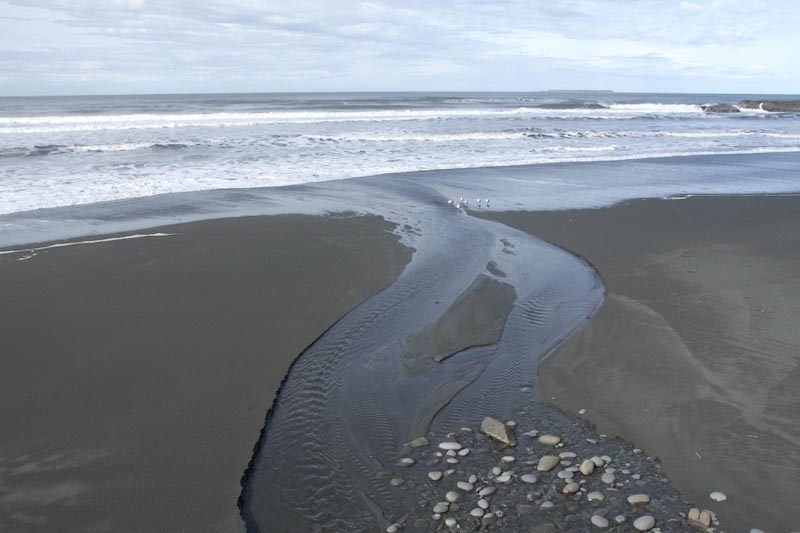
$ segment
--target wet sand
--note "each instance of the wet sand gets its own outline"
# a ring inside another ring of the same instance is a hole
[[[342,315],[394,281],[411,255],[391,231],[394,226],[377,217],[320,217],[294,215],[241,218],[198,222],[141,232],[173,232],[178,235],[46,250],[25,261],[17,260],[25,254],[0,255],[0,429],[0,531],[238,531],[243,529],[237,506],[241,479],[277,390],[296,356]]]
[[[800,527],[800,393],[800,197],[751,197],[694,197],[682,200],[637,200],[606,209],[530,213],[518,212],[496,213],[486,216],[540,237],[583,256],[599,270],[608,292],[604,305],[588,325],[540,364],[540,397],[568,413],[587,408],[586,418],[602,433],[624,437],[662,460],[664,469],[677,488],[700,507],[716,511],[726,531],[794,531]],[[711,491],[724,491],[729,500],[717,504],[708,497]]]

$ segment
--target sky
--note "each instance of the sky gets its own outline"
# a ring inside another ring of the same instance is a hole
[[[591,89],[640,92],[800,93],[800,2],[793,0],[368,0],[0,0],[0,95],[105,94],[216,92],[372,91],[530,91],[552,89]]]

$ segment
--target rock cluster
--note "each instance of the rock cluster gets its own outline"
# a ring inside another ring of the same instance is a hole
[[[800,100],[742,100],[738,105],[739,108],[746,109],[761,109],[770,112],[800,112]]]
[[[599,436],[586,437],[588,431],[577,423],[567,431],[556,432],[551,424],[533,430],[519,424],[522,440],[517,442],[513,435],[518,423],[504,423],[486,416],[477,433],[466,427],[444,435],[428,434],[429,444],[417,446],[421,441],[417,438],[405,448],[403,458],[409,466],[387,477],[390,490],[411,490],[417,503],[394,518],[397,522],[389,525],[386,531],[428,531],[439,530],[452,532],[491,531],[591,531],[595,530],[675,532],[717,526],[716,518],[710,511],[693,508],[686,512],[686,504],[670,486],[657,461],[622,443]]]

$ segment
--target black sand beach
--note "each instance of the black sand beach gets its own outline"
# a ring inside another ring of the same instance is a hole
[[[52,249],[20,262],[24,254],[0,255],[0,322],[3,331],[0,364],[0,531],[235,531],[243,529],[237,506],[242,476],[276,392],[294,358],[339,317],[388,284],[400,273],[411,255],[391,231],[394,226],[377,217],[266,216],[200,222],[156,229],[177,235]]]
[[[603,433],[624,437],[662,460],[666,474],[687,497],[716,511],[726,532],[736,532],[759,528],[770,532],[795,531],[800,523],[800,396],[796,390],[800,375],[800,231],[800,197],[745,196],[741,197],[696,197],[680,200],[637,200],[606,209],[529,213],[494,213],[486,216],[541,237],[583,256],[599,270],[608,292],[604,305],[587,326],[540,364],[540,397],[570,414],[587,407],[586,417]],[[729,500],[717,504],[708,498],[712,491],[724,491]]]

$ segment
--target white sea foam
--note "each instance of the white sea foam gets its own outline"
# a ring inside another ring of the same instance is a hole
[[[46,246],[13,250],[0,251],[0,255],[26,253],[30,255],[21,258],[20,260],[27,260],[34,256],[37,251],[81,245],[96,244],[117,241],[143,238],[162,237],[177,235],[174,233],[153,233],[151,234],[137,234],[118,237],[93,240],[77,241],[53,244]]]

